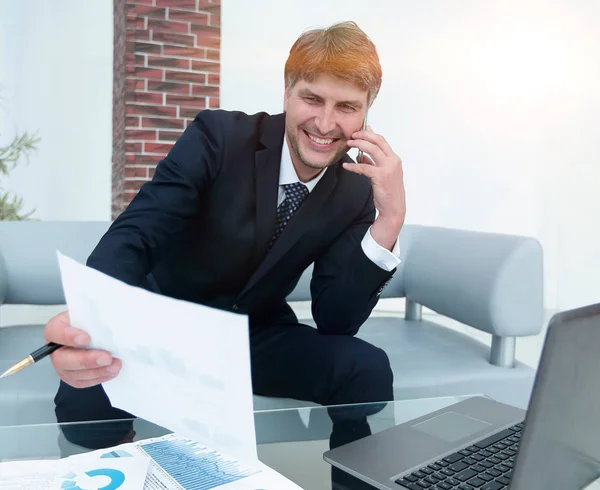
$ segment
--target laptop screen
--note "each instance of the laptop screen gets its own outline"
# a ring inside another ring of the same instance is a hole
[[[600,304],[555,315],[550,323],[531,401],[526,418],[524,431],[513,474],[511,490],[582,489],[600,476]]]

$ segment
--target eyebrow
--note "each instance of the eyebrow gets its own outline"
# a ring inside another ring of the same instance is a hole
[[[340,101],[336,103],[339,104],[346,104],[352,106],[357,109],[361,109],[363,107],[363,103],[360,101],[352,100],[349,100],[345,101]],[[308,95],[316,97],[322,100],[324,98],[307,88],[304,88],[299,91],[299,95],[304,96]]]

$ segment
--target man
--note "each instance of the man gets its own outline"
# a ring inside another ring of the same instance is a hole
[[[398,236],[404,222],[405,202],[401,161],[382,136],[360,128],[379,90],[382,74],[375,46],[355,23],[348,22],[304,33],[293,46],[285,67],[284,114],[274,115],[219,111],[201,111],[159,165],[151,182],[145,184],[125,212],[118,217],[88,259],[88,265],[122,281],[181,299],[249,315],[253,390],[258,394],[309,400],[325,405],[392,400],[392,373],[385,352],[353,336],[374,308],[381,290],[398,265]],[[58,421],[116,418],[124,414],[110,403],[101,384],[118,375],[121,363],[107,352],[80,349],[91,340],[85,333],[70,326],[66,311],[49,321],[45,331],[46,339],[66,345],[52,355],[52,363],[62,382],[55,400]],[[285,299],[310,263],[315,263],[311,285],[313,317],[318,329],[300,324]],[[361,163],[353,163],[346,153],[350,147],[367,152]]]

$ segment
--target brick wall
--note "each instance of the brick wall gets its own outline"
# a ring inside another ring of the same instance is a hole
[[[220,59],[220,0],[129,0],[125,5],[125,60],[123,96],[125,101],[124,112],[124,161],[117,171],[122,185],[116,185],[113,178],[113,193],[117,193],[117,206],[113,206],[113,216],[122,211],[135,195],[142,184],[152,178],[156,164],[163,158],[184,129],[203,108],[219,108]],[[118,23],[115,15],[115,29]]]

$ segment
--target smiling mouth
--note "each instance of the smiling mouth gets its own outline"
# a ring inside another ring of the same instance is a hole
[[[313,135],[304,130],[303,129],[304,132],[310,140],[318,145],[324,146],[328,146],[332,144],[337,141],[338,141],[339,138],[320,138]]]

